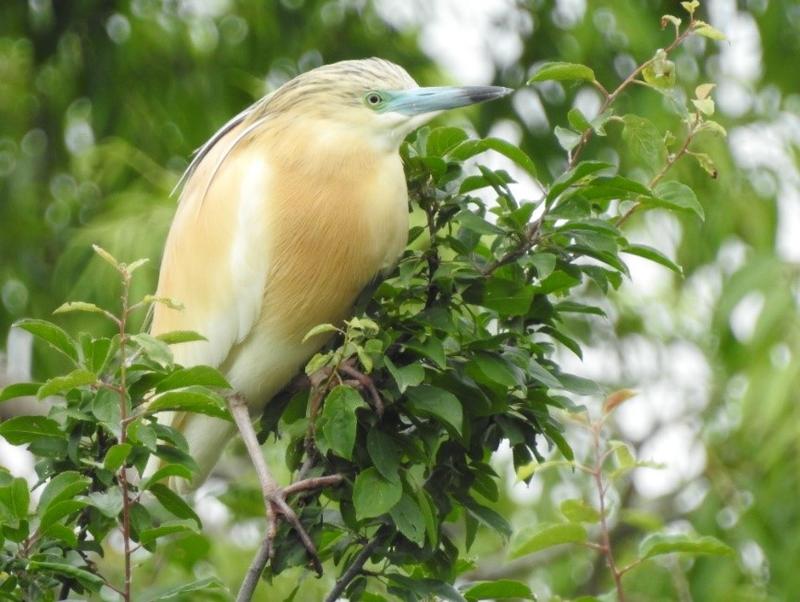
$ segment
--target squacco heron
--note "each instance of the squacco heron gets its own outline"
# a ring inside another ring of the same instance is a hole
[[[236,391],[228,404],[258,473],[267,509],[268,532],[274,535],[278,515],[291,522],[313,559],[315,548],[286,501],[286,493],[339,482],[340,476],[280,488],[273,479],[259,447],[251,420],[301,369],[306,361],[327,341],[325,335],[303,340],[311,328],[322,323],[338,323],[346,317],[358,295],[377,275],[393,266],[406,245],[408,225],[407,187],[398,150],[404,137],[442,111],[501,97],[511,90],[499,87],[419,87],[404,69],[388,61],[376,59],[337,62],[299,75],[227,122],[197,153],[184,176],[180,202],[167,239],[159,276],[158,295],[179,300],[184,310],[156,306],[151,329],[154,334],[177,330],[200,331],[208,340],[176,346],[175,361],[185,366],[204,364],[220,368]],[[198,486],[214,466],[236,427],[225,421],[203,415],[178,413],[165,418],[183,433],[200,471],[191,486]]]

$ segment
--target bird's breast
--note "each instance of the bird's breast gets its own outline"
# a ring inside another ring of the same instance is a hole
[[[268,199],[266,230],[270,245],[270,270],[267,276],[260,326],[287,340],[299,341],[315,324],[337,322],[346,316],[359,293],[379,271],[393,265],[405,246],[408,226],[407,191],[401,162],[397,153],[371,155],[366,152],[334,155],[323,169],[315,170],[302,161],[293,161],[276,170],[272,182],[273,190]]]

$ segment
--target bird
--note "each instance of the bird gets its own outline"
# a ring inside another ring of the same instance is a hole
[[[267,467],[251,421],[300,371],[331,335],[305,336],[314,326],[346,320],[360,292],[377,277],[394,266],[406,246],[408,226],[408,191],[399,149],[405,137],[443,111],[498,98],[512,91],[498,86],[420,87],[404,68],[381,58],[370,58],[325,64],[296,76],[225,123],[196,153],[181,179],[178,206],[168,234],[161,263],[156,297],[177,300],[183,307],[159,304],[154,307],[150,334],[189,330],[198,332],[206,339],[174,346],[174,360],[182,366],[209,365],[219,369],[234,389],[228,404],[235,423],[202,414],[173,413],[160,418],[182,433],[199,469],[192,481],[169,482],[184,493],[204,482],[238,427],[259,477],[273,537],[279,514],[291,523],[313,556],[313,545],[285,501],[286,489],[278,486]],[[294,483],[291,491],[303,489],[303,483]],[[336,484],[333,476],[322,484]]]

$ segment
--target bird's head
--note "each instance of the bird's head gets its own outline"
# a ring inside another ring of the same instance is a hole
[[[396,150],[407,135],[443,111],[498,98],[509,94],[513,90],[504,87],[486,86],[444,87],[420,87],[402,67],[381,59],[372,59],[342,61],[314,69],[298,76],[280,87],[269,100],[268,110],[304,117],[314,116],[327,122],[335,122],[355,132],[368,135],[382,146]]]

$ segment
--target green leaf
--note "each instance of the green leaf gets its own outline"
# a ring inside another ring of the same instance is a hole
[[[358,520],[380,516],[390,511],[401,499],[403,492],[402,485],[399,480],[391,481],[382,477],[375,467],[370,467],[356,476],[353,492],[353,502]]]
[[[575,523],[541,523],[524,529],[515,537],[511,545],[510,558],[517,558],[560,544],[586,541],[587,533],[584,527]]]
[[[173,358],[172,353],[167,343],[146,333],[140,333],[130,337],[142,350],[145,356],[163,368],[168,368],[172,366],[173,362]]]
[[[577,146],[581,139],[582,135],[579,133],[560,126],[555,126],[554,133],[561,147],[567,151],[572,151]]]
[[[179,464],[168,464],[157,470],[140,484],[140,489],[144,491],[150,488],[153,484],[158,483],[170,477],[179,477],[189,481],[192,479],[192,472],[186,466]]]
[[[106,312],[95,304],[84,302],[68,302],[63,304],[51,313],[56,314],[75,312],[79,312],[98,313],[102,314]]]
[[[395,583],[399,584],[402,589],[412,592],[416,595],[412,598],[406,598],[414,600],[425,599],[447,600],[451,602],[466,602],[464,597],[448,583],[436,579],[422,578],[418,576],[413,578],[404,576],[396,573],[386,573],[385,576]],[[393,588],[389,587],[390,594]]]
[[[11,384],[0,391],[0,402],[2,402],[19,397],[32,396],[36,394],[42,385],[41,383],[29,382]]]
[[[595,80],[595,75],[592,69],[584,65],[564,62],[548,62],[541,65],[534,74],[528,81],[528,84],[543,81],[549,81],[583,80],[590,81]]]
[[[159,593],[153,597],[147,599],[147,602],[159,602],[176,599],[185,600],[192,600],[198,598],[194,594],[201,592],[205,592],[218,591],[227,593],[227,589],[223,583],[217,577],[210,577],[191,582]]]
[[[675,64],[669,60],[666,51],[662,49],[658,49],[653,58],[645,67],[642,71],[642,75],[646,83],[661,89],[665,89],[673,87],[676,81],[676,75]]]
[[[58,423],[51,419],[41,416],[17,416],[0,423],[0,435],[13,445],[19,445],[33,442],[42,438],[51,438],[64,439],[65,435],[60,429]]]
[[[63,518],[81,510],[89,504],[86,501],[78,499],[64,499],[57,502],[49,504],[45,512],[41,513],[41,519],[39,529],[40,532],[44,533],[54,524]]]
[[[351,460],[357,432],[357,421],[356,410],[366,405],[358,392],[350,386],[340,385],[331,390],[325,400],[321,416],[317,424],[317,431],[322,433],[324,440],[319,442],[327,449],[323,451],[331,450],[337,455],[346,459]]]
[[[197,332],[191,331],[171,331],[169,332],[163,333],[156,336],[156,339],[169,345],[190,342],[203,341],[207,341],[207,338]]]
[[[560,505],[560,512],[571,522],[581,522],[594,523],[600,520],[600,513],[594,508],[581,499],[566,499]]]
[[[700,536],[692,534],[668,534],[656,533],[648,536],[642,541],[639,547],[639,555],[643,558],[650,558],[661,555],[673,553],[683,553],[693,555],[703,555],[726,556],[733,555],[733,550],[723,542],[711,536]]]
[[[194,385],[227,389],[233,388],[223,375],[214,367],[200,365],[187,368],[180,368],[174,371],[159,382],[156,386],[156,391],[161,392],[190,386]]]
[[[332,324],[327,323],[323,323],[315,326],[307,332],[302,341],[304,343],[308,340],[316,336],[329,333],[337,332],[340,330]]]
[[[464,228],[482,235],[503,235],[505,231],[470,211],[464,210],[457,214],[453,219],[461,224]]]
[[[499,534],[506,540],[511,536],[511,528],[507,520],[502,516],[492,509],[477,503],[474,499],[468,498],[461,501],[468,513],[485,525],[489,527]]]
[[[657,184],[653,191],[654,197],[641,199],[644,204],[649,204],[687,212],[693,213],[703,220],[705,216],[703,208],[699,202],[693,190],[684,184],[676,181],[667,181]]]
[[[46,511],[49,506],[63,500],[70,500],[87,489],[91,484],[91,478],[82,475],[76,471],[67,471],[54,475],[45,488],[39,500],[38,508],[40,513]]]
[[[194,520],[199,528],[202,528],[202,524],[199,518],[192,508],[178,495],[166,486],[160,483],[153,483],[149,489],[165,509],[178,518],[183,519],[190,519]]]
[[[75,363],[77,363],[79,358],[77,343],[62,329],[51,322],[35,319],[23,319],[14,323],[13,326],[20,328],[47,342],[49,345],[63,354]]]
[[[397,368],[388,356],[383,359],[385,365],[395,381],[401,394],[404,393],[409,386],[416,386],[422,383],[425,377],[425,370],[420,364],[415,363]]]
[[[699,0],[692,0],[690,1],[685,1],[681,2],[681,6],[691,15],[693,15],[695,11],[700,5]]]
[[[390,515],[398,529],[406,538],[415,543],[420,547],[424,547],[426,530],[425,527],[425,520],[422,512],[416,501],[408,493],[404,493],[395,506],[390,511]]]
[[[547,194],[546,199],[549,204],[557,198],[561,194],[576,183],[580,183],[594,178],[597,172],[609,169],[615,167],[611,164],[606,162],[594,161],[583,161],[570,170],[560,176],[554,181]]]
[[[226,407],[224,399],[219,395],[201,387],[192,387],[175,391],[168,391],[160,395],[147,406],[147,415],[163,411],[185,411],[203,414],[231,421],[233,421]]]
[[[483,290],[483,295],[477,303],[496,311],[503,316],[519,316],[527,314],[536,291],[533,287],[519,282],[493,276],[488,282]]]
[[[433,337],[429,337],[425,342],[413,341],[405,344],[407,349],[414,351],[432,361],[440,368],[446,368],[446,357],[444,348],[441,341]]]
[[[450,151],[447,158],[459,161],[463,161],[488,150],[492,150],[501,154],[508,158],[524,170],[533,178],[537,179],[537,170],[535,164],[527,154],[518,147],[504,140],[496,138],[487,138],[478,140],[467,140],[463,142]]]
[[[623,115],[624,126],[622,134],[628,154],[648,167],[653,173],[661,167],[666,161],[667,151],[663,138],[658,129],[653,123],[646,119],[633,114]]]
[[[120,270],[120,263],[108,251],[96,244],[92,244],[92,248],[96,254],[113,267],[117,270]]]
[[[139,535],[139,540],[142,545],[147,545],[160,538],[177,533],[193,532],[196,530],[192,521],[184,520],[167,521],[160,524],[159,526],[143,530]]]
[[[535,360],[531,359],[528,366],[528,371],[531,376],[549,388],[562,388],[565,386],[553,374]]]
[[[426,153],[431,156],[443,157],[451,150],[467,139],[468,135],[464,130],[454,127],[440,127],[432,130],[429,135],[426,144]]]
[[[132,449],[132,445],[128,443],[119,443],[112,446],[107,452],[103,461],[105,468],[113,472],[119,469],[123,464],[129,455]]]
[[[120,404],[120,398],[118,393],[109,389],[104,388],[98,391],[91,403],[91,412],[100,422],[116,435],[120,434],[121,411]]]
[[[486,384],[498,384],[505,387],[515,387],[524,385],[525,380],[521,370],[509,361],[503,357],[485,352],[477,353],[475,358],[468,363],[466,369],[468,374],[479,383]]]
[[[97,376],[90,371],[82,368],[79,368],[64,376],[55,377],[47,381],[41,386],[37,392],[37,398],[42,399],[48,396],[66,392],[72,389],[83,386],[94,384],[97,382]]]
[[[724,33],[723,33],[707,23],[697,20],[694,32],[699,35],[716,41],[723,41],[727,39]]]
[[[75,549],[78,545],[77,535],[76,535],[74,530],[65,525],[55,523],[50,525],[45,529],[40,528],[41,535],[50,538],[57,539],[63,542],[68,546]]]
[[[100,576],[89,571],[69,564],[56,562],[32,560],[27,563],[27,570],[32,572],[41,571],[52,571],[78,580],[82,585],[93,590],[97,590],[105,584],[105,580]]]
[[[397,481],[399,477],[401,454],[400,448],[392,437],[383,432],[376,427],[371,427],[367,434],[367,451],[375,467],[385,479],[392,481]]]
[[[715,105],[714,101],[710,97],[705,99],[692,99],[691,102],[699,112],[707,116],[712,116],[715,111]]]
[[[486,581],[473,584],[464,592],[465,598],[469,601],[506,599],[509,598],[536,600],[530,589],[526,584],[516,581],[504,579],[493,581]]]
[[[124,264],[127,270],[130,274],[134,273],[136,270],[145,265],[149,262],[149,258],[141,258],[136,260],[129,264]]]
[[[665,255],[655,248],[645,245],[633,244],[629,244],[626,248],[622,249],[622,252],[639,256],[664,266],[680,275],[683,274],[682,268],[671,260]]]
[[[123,508],[123,497],[120,488],[115,486],[104,492],[91,492],[85,499],[91,506],[97,509],[100,513],[109,518],[115,518],[119,515]]]
[[[24,478],[16,477],[8,484],[0,487],[0,502],[7,510],[9,514],[17,520],[21,520],[27,517],[30,501],[30,496],[27,482]]]
[[[422,385],[408,389],[407,393],[410,407],[416,412],[432,416],[440,420],[460,434],[462,433],[463,410],[459,401],[451,392],[429,385]]]
[[[567,114],[568,121],[574,130],[581,132],[591,128],[591,124],[582,113],[578,107],[573,107]]]

